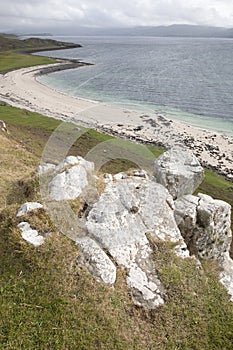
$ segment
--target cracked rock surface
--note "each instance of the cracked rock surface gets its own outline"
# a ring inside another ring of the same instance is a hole
[[[203,194],[198,194],[198,196],[187,195],[182,197],[175,201],[175,217],[180,230],[191,253],[204,260],[215,260],[221,269],[220,276],[220,281],[226,288],[231,296],[232,301],[233,299],[233,261],[230,257],[229,254],[232,237],[231,227],[231,206],[226,202],[219,200],[215,200],[211,197]]]
[[[152,237],[156,241],[174,242],[173,252],[183,259],[195,254],[196,258],[215,260],[221,268],[219,279],[227,289],[233,300],[233,262],[229,255],[231,238],[230,221],[230,206],[225,202],[214,199],[206,195],[200,194],[194,197],[192,194],[202,181],[204,172],[196,157],[182,148],[175,148],[166,152],[155,161],[155,171],[153,179],[144,170],[135,170],[131,176],[123,173],[114,175],[106,174],[103,180],[104,188],[102,194],[95,196],[94,201],[90,200],[90,194],[86,189],[86,185],[94,183],[94,164],[86,161],[80,157],[68,157],[60,164],[54,167],[43,165],[44,170],[54,168],[55,173],[49,184],[49,196],[56,201],[78,198],[82,194],[85,199],[85,205],[82,211],[82,217],[75,218],[82,221],[83,236],[78,234],[71,237],[79,247],[79,260],[97,280],[109,285],[114,285],[118,266],[124,268],[127,276],[126,280],[135,304],[148,308],[154,308],[164,303],[166,298],[166,291],[159,279],[153,254],[148,237]],[[62,202],[58,205],[62,210]]]
[[[133,298],[136,304],[146,306],[151,308],[163,303],[164,288],[158,278],[151,248],[148,240],[145,234],[149,233],[157,240],[176,242],[180,249],[177,254],[183,257],[189,256],[188,251],[175,221],[173,213],[173,201],[167,190],[163,186],[145,178],[128,177],[113,181],[108,183],[104,192],[87,217],[87,228],[89,233],[98,241],[100,245],[106,249],[117,264],[123,267],[127,270],[127,283],[132,292]]]
[[[154,166],[154,176],[157,182],[161,183],[169,192],[173,197],[175,199],[187,194],[193,194],[194,192],[203,180],[204,176],[204,171],[197,158],[193,154],[182,147],[175,147],[164,153],[155,161]]]

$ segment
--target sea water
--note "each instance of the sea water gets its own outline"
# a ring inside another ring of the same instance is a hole
[[[82,48],[41,53],[41,55],[64,58],[76,58],[94,65],[86,66],[73,70],[67,70],[50,74],[39,78],[42,83],[73,96],[90,99],[112,104],[118,104],[127,108],[140,109],[146,112],[155,111],[171,119],[175,119],[204,128],[210,129],[233,135],[233,39],[167,38],[141,37],[55,37],[55,39],[82,44]]]

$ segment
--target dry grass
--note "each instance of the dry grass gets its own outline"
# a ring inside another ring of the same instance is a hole
[[[38,163],[38,159],[24,149],[21,144],[6,137],[4,133],[0,131],[0,164],[1,162],[0,171],[0,186],[1,190],[0,205],[0,209],[5,207],[9,204],[13,203],[16,189],[16,187],[23,189],[27,177],[30,179],[31,175],[34,171],[36,166]],[[15,201],[18,201],[18,195],[15,199]]]

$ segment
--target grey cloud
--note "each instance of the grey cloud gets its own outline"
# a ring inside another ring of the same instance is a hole
[[[127,2],[124,0],[28,0],[12,0],[7,2],[4,0],[0,0],[0,31],[6,28],[31,27],[56,27],[81,26],[98,26],[96,27],[117,26],[146,25],[166,25],[174,23],[202,24],[233,27],[233,4],[232,0],[149,0],[134,0]]]

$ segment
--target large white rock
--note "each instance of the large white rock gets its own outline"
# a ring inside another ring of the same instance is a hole
[[[55,177],[51,181],[49,185],[49,193],[51,198],[57,201],[69,200],[77,198],[88,184],[88,177],[93,175],[94,167],[94,163],[87,161],[79,156],[68,156],[65,160],[55,167]]]
[[[23,204],[19,209],[16,215],[17,217],[21,217],[23,215],[27,214],[29,212],[33,211],[37,209],[43,208],[43,207],[40,203],[34,202],[27,202]]]
[[[196,255],[199,258],[207,260],[214,260],[218,263],[221,270],[220,275],[220,282],[225,286],[233,302],[233,260],[229,257],[230,246],[232,238],[231,227],[231,207],[228,203],[218,200],[214,200],[212,197],[199,193],[197,197],[189,195],[180,198],[175,201],[175,218],[182,234],[191,253]]]
[[[57,201],[76,199],[82,192],[84,188],[88,185],[88,175],[86,170],[82,165],[77,165],[67,169],[61,173],[56,175],[52,180],[49,185],[49,193],[51,198]]]
[[[173,242],[184,241],[176,224],[173,213],[173,201],[167,190],[162,186],[152,181],[141,178],[133,177],[129,178],[108,183],[104,192],[89,214],[87,224],[88,230],[100,241],[103,246],[107,244],[108,248],[128,244],[139,240],[147,233],[151,233],[156,239],[169,240]]]
[[[202,182],[204,177],[204,171],[199,162],[197,158],[190,152],[183,148],[179,147],[175,147],[164,153],[155,161],[154,166],[154,176],[157,182],[161,184],[168,189],[169,192],[173,197],[175,199],[187,194],[192,194]]]
[[[44,242],[44,237],[38,233],[38,231],[32,229],[29,223],[25,222],[20,222],[22,223],[18,224],[18,228],[20,229],[22,237],[24,240],[36,247],[42,245]]]
[[[231,206],[226,202],[219,200],[215,200],[211,197],[203,194],[198,194],[198,196],[187,195],[175,201],[175,217],[180,230],[191,252],[199,257],[203,259],[212,259],[221,261],[224,254],[229,251],[232,237],[231,230]]]
[[[107,255],[95,241],[88,237],[84,237],[82,238],[78,238],[76,241],[79,247],[80,254],[78,259],[82,264],[86,266],[90,273],[98,280],[103,283],[111,285],[115,283],[116,277],[116,267]]]
[[[124,179],[121,178],[107,184],[104,192],[97,203],[95,203],[87,218],[87,227],[88,231],[91,235],[103,248],[109,252],[118,265],[126,268],[127,274],[127,283],[131,291],[135,303],[146,307],[153,308],[163,303],[164,288],[158,278],[151,248],[146,236],[149,232],[154,238],[159,240],[176,242],[180,249],[177,249],[177,254],[185,257],[189,255],[187,248],[176,224],[173,213],[173,200],[166,189],[159,184],[144,178],[132,177],[128,177]]]

